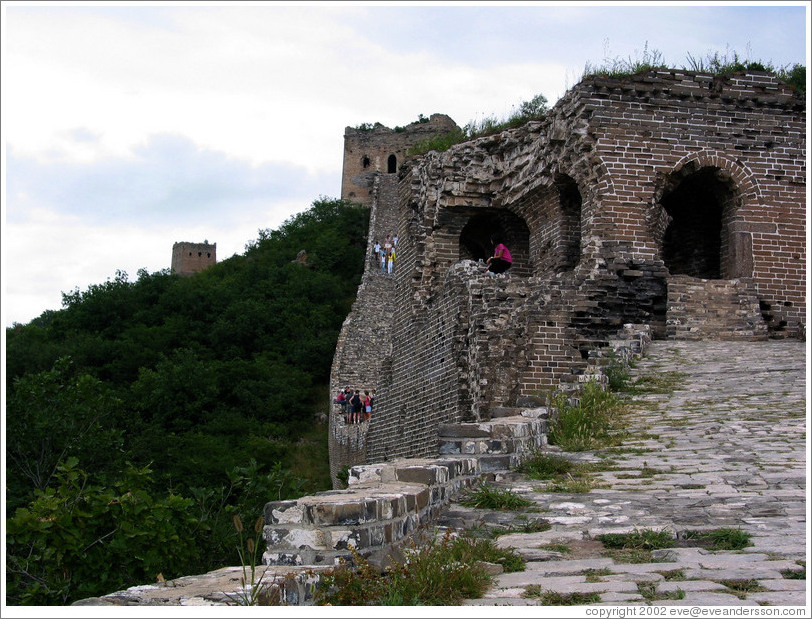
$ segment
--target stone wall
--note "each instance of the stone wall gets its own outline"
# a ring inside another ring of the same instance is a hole
[[[331,467],[435,453],[442,424],[490,419],[490,409],[532,402],[546,391],[578,383],[592,368],[613,335],[626,323],[649,324],[654,337],[764,338],[802,335],[805,312],[805,105],[803,99],[767,73],[750,73],[721,77],[678,71],[657,71],[628,78],[589,77],[570,90],[540,122],[459,144],[444,153],[434,152],[400,165],[396,200],[372,204],[398,223],[398,266],[386,297],[393,309],[390,326],[363,331],[375,310],[360,295],[341,338],[369,338],[384,355],[368,366],[364,380],[377,387],[376,412],[362,430],[364,452],[349,462],[331,456]],[[491,254],[491,232],[502,234],[516,261],[508,274],[491,277],[479,261]],[[352,372],[340,345],[333,370],[334,387]],[[688,296],[683,281],[705,283]]]

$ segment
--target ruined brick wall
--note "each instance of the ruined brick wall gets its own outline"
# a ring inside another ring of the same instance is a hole
[[[373,198],[373,185],[376,174],[396,174],[407,157],[408,150],[419,142],[434,135],[448,132],[458,128],[455,122],[445,114],[432,114],[430,118],[393,129],[377,124],[355,128],[345,127],[341,198],[369,206]]]
[[[173,244],[171,268],[172,273],[176,273],[182,275],[191,275],[201,271],[216,263],[216,244],[202,243],[178,242]]]
[[[398,267],[392,288],[391,352],[379,366],[377,412],[365,431],[365,457],[371,461],[436,454],[438,424],[488,418],[490,409],[534,401],[542,392],[578,381],[616,332],[629,323],[650,325],[654,337],[736,337],[796,336],[802,332],[805,313],[805,101],[769,74],[757,73],[720,77],[677,71],[657,71],[625,79],[587,78],[558,102],[543,121],[457,145],[443,153],[433,152],[400,166],[398,203],[388,205],[390,219],[396,212],[400,239]],[[493,251],[490,236],[495,230],[505,239],[516,261],[507,276],[490,277],[480,261]]]

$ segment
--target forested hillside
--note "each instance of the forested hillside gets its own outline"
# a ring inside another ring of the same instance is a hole
[[[63,295],[63,310],[46,312],[28,324],[7,329],[6,491],[7,511],[7,603],[12,604],[62,604],[130,586],[237,564],[239,538],[232,519],[238,514],[250,530],[268,499],[293,498],[330,487],[325,423],[318,423],[316,413],[329,409],[329,373],[339,330],[352,304],[362,275],[369,211],[344,201],[322,198],[275,230],[263,230],[244,252],[191,277],[140,271],[135,282],[119,271],[112,280]],[[306,263],[295,262],[299,250],[307,251]]]

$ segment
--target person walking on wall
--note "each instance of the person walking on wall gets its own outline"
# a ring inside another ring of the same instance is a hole
[[[377,239],[376,239],[373,246],[374,252],[374,260],[376,264],[381,250],[381,245]]]
[[[371,417],[372,407],[372,399],[368,390],[364,390],[364,398],[363,402],[364,408],[364,412],[363,417],[364,421],[368,421]]]
[[[381,268],[381,272],[382,274],[386,274],[387,259],[387,253],[385,249],[381,249],[380,254]]]
[[[389,251],[387,261],[388,274],[392,274],[394,266],[394,263],[396,259],[396,253],[393,247],[393,249]]]
[[[506,272],[512,265],[512,257],[509,250],[501,241],[498,237],[494,236],[490,239],[495,246],[493,255],[488,258],[487,262],[489,273],[497,274]]]

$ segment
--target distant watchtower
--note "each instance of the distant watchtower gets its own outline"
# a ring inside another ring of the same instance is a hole
[[[407,126],[391,129],[379,123],[362,125],[356,128],[346,127],[344,139],[344,153],[341,198],[370,206],[373,183],[376,174],[393,174],[397,173],[409,150],[419,142],[435,135],[447,134],[459,127],[449,116],[442,114],[432,114],[430,118],[423,117]]]
[[[207,241],[203,243],[177,242],[173,246],[171,269],[172,273],[187,276],[200,272],[212,265],[216,263],[216,243],[210,245]]]

